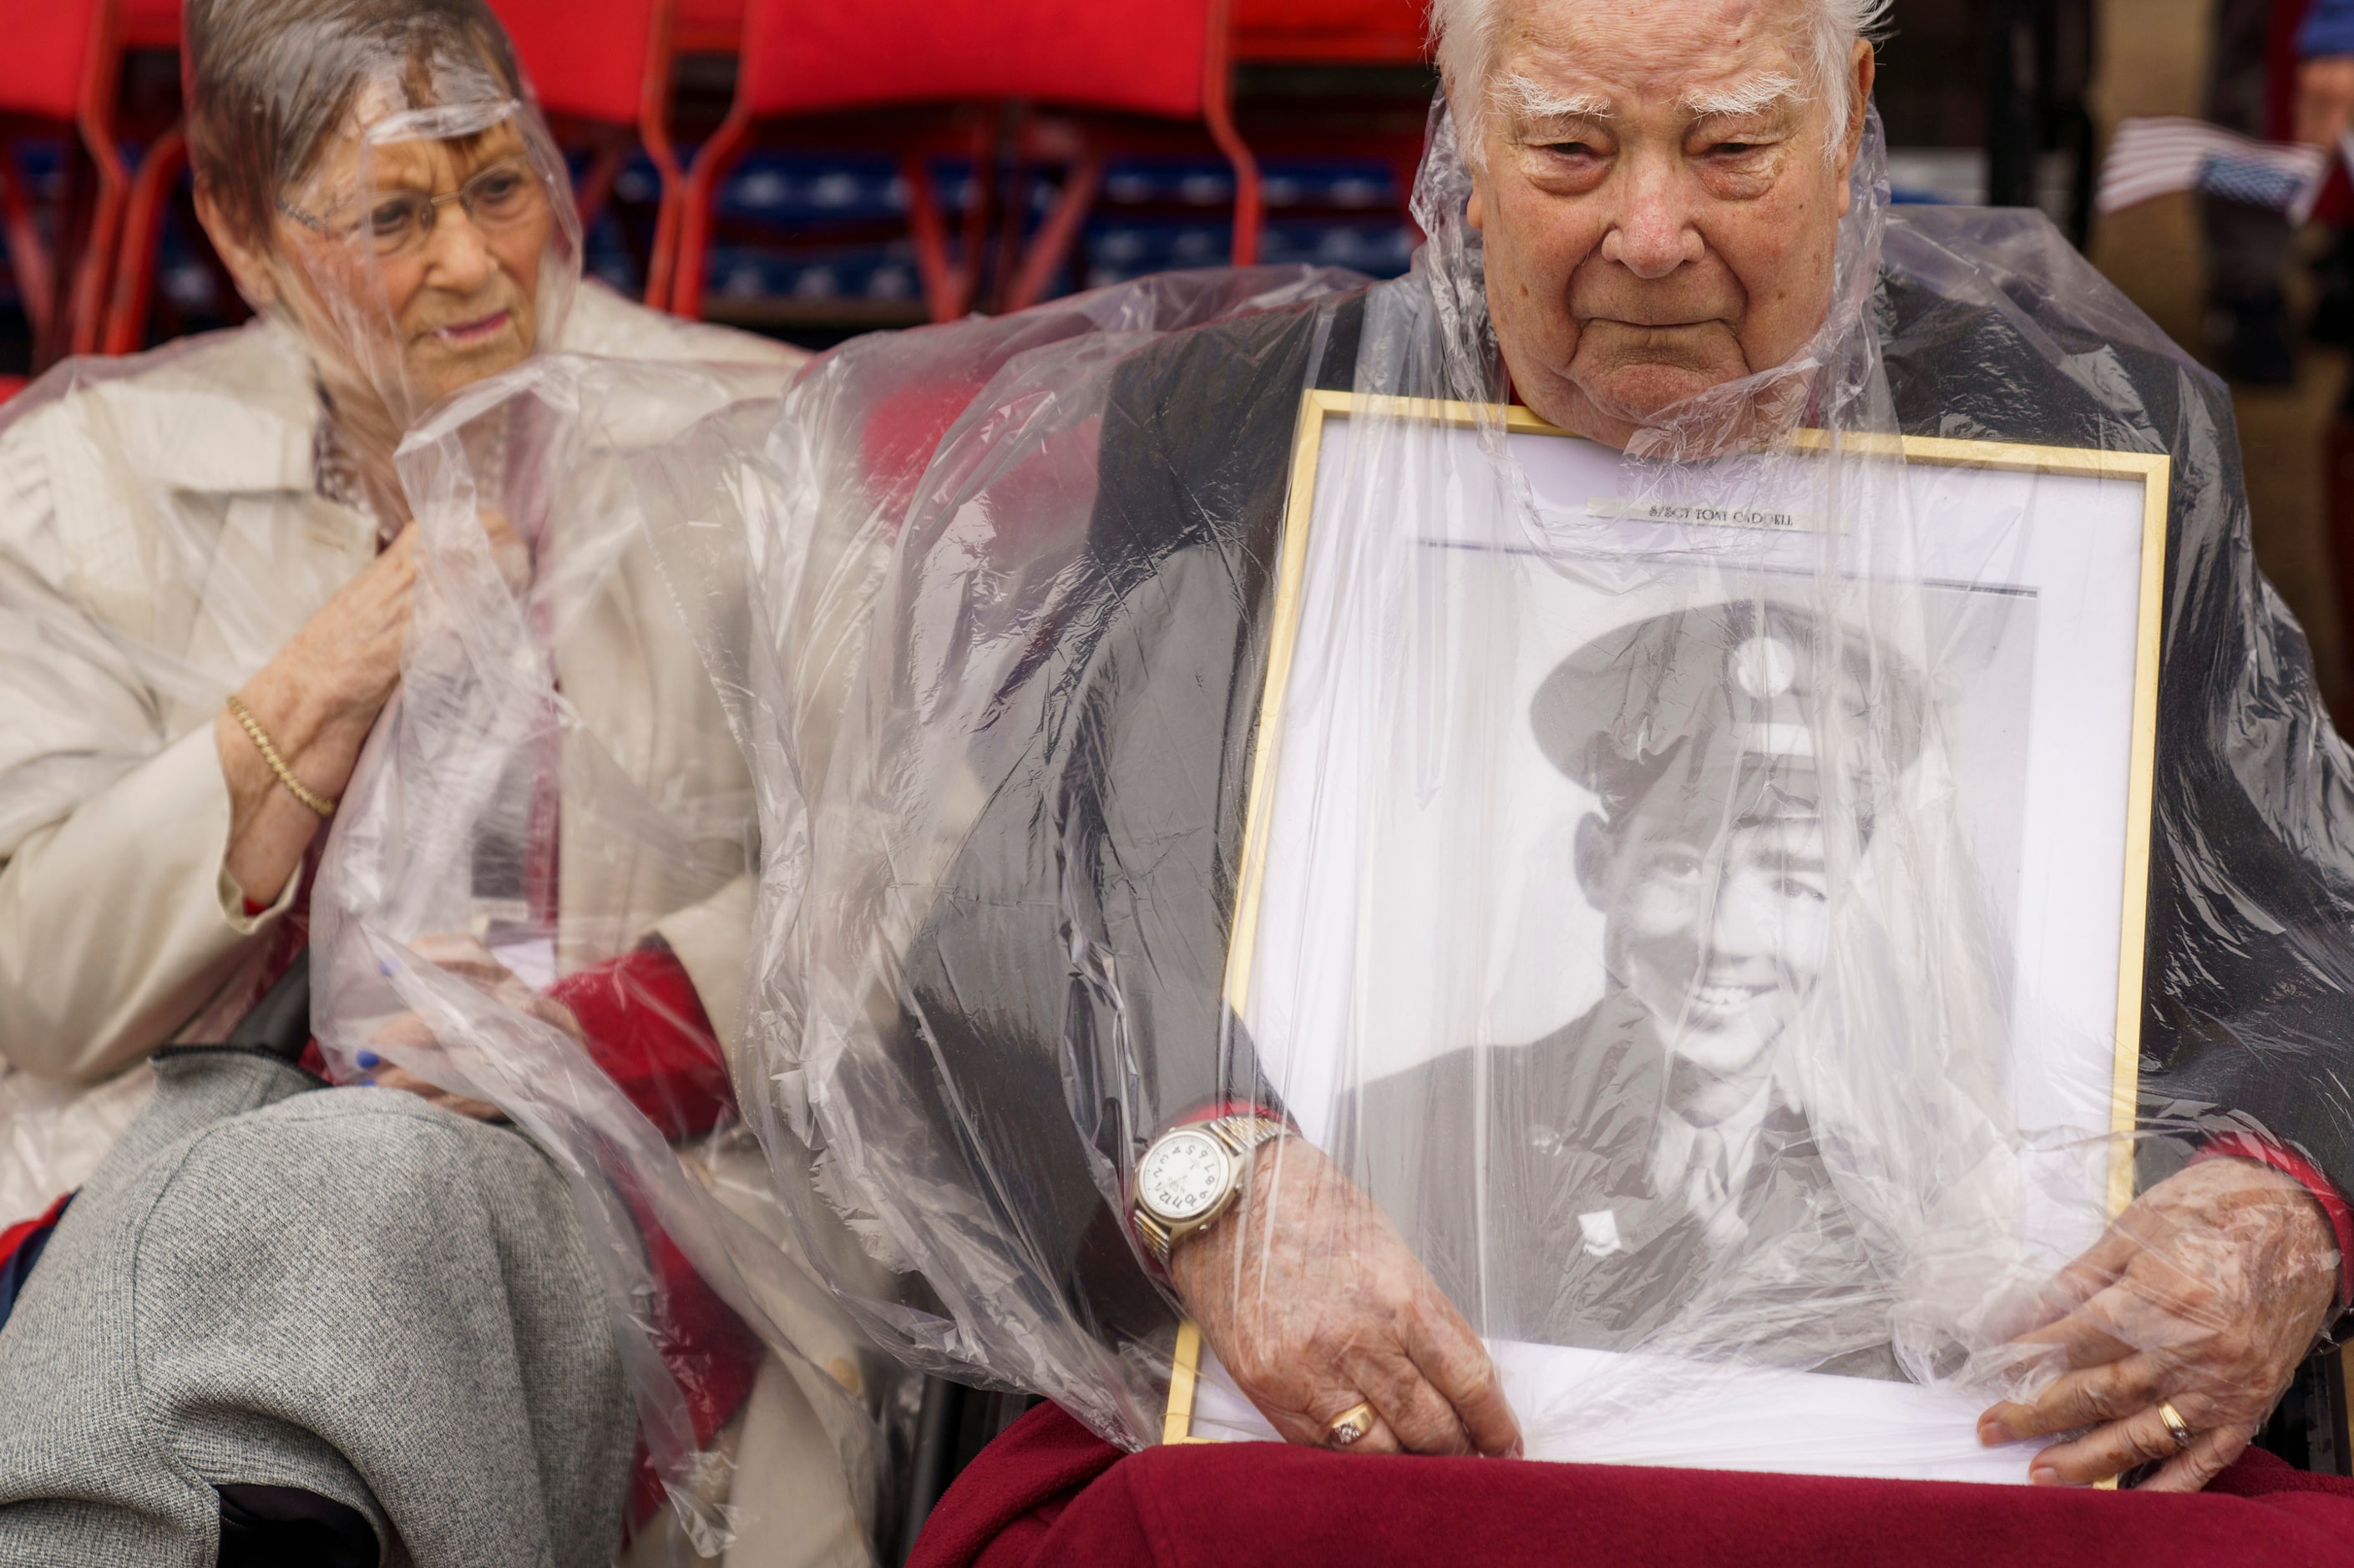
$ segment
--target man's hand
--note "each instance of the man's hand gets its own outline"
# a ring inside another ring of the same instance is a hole
[[[1172,1274],[1189,1310],[1241,1389],[1289,1442],[1327,1446],[1327,1425],[1361,1402],[1371,1403],[1379,1418],[1350,1452],[1519,1455],[1522,1438],[1485,1348],[1376,1206],[1312,1146],[1289,1137],[1260,1148],[1235,1210],[1177,1246]]]
[[[2354,56],[2321,56],[2306,60],[2299,67],[2296,109],[2296,140],[2334,151],[2354,118]]]
[[[448,973],[462,978],[504,1006],[556,1026],[585,1047],[585,1037],[576,1019],[559,1001],[535,991],[499,962],[484,946],[471,936],[454,934],[423,938],[408,945],[418,958]],[[452,1093],[395,1064],[369,1062],[373,1051],[365,1054],[360,1065],[373,1069],[369,1081],[376,1086],[409,1091],[459,1115],[484,1121],[503,1119],[504,1113],[493,1105]],[[440,1040],[430,1023],[413,1011],[393,1020],[371,1036],[371,1045],[419,1049],[439,1047]]]
[[[2149,1190],[2115,1222],[2102,1239],[2055,1280],[2041,1305],[2041,1322],[2012,1341],[2023,1351],[2061,1356],[2069,1370],[2031,1404],[1999,1404],[1980,1416],[1980,1440],[1991,1444],[2091,1427],[2090,1432],[2043,1449],[2031,1462],[2031,1479],[2040,1484],[2091,1484],[2154,1460],[2167,1461],[2142,1489],[2198,1491],[2247,1446],[2307,1351],[2339,1287],[2339,1262],[2331,1226],[2317,1202],[2292,1178],[2251,1160],[2214,1159],[2192,1166]],[[2157,1406],[2168,1401],[2197,1437],[2187,1449],[2177,1445]]]

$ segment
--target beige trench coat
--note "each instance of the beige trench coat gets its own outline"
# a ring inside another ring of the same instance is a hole
[[[52,644],[39,662],[97,727],[154,736],[154,753],[37,824],[0,821],[0,1058],[36,1075],[85,1081],[109,1076],[174,1039],[221,1032],[251,1001],[256,969],[295,889],[256,916],[223,869],[229,810],[211,730],[221,695],[258,670],[378,548],[374,520],[316,493],[319,394],[299,345],[283,327],[263,323],[159,351],[122,375],[74,390],[0,430],[0,541],[149,662],[127,669],[111,647],[78,662]],[[673,801],[748,791],[744,767],[690,641],[679,631],[647,551],[624,558],[557,654],[565,691],[632,781],[652,800]],[[562,849],[561,890],[567,911],[644,911],[678,952],[724,1039],[733,1042],[749,903],[741,883],[711,900],[709,864],[693,867],[693,898],[664,885],[681,868],[638,856],[618,863],[593,834],[571,832]],[[564,336],[567,349],[614,357],[798,362],[798,352],[749,335],[663,317],[591,284],[581,288]],[[9,775],[55,768],[80,736],[43,736],[57,715],[0,692],[0,800],[11,798]],[[154,674],[157,654],[177,654],[178,668]]]
[[[379,547],[375,519],[318,493],[319,391],[300,344],[285,327],[266,321],[122,361],[81,362],[26,391],[0,425],[0,1226],[33,1213],[84,1180],[146,1097],[145,1055],[172,1041],[219,1036],[253,1000],[273,932],[294,900],[293,885],[257,915],[223,868],[230,810],[213,737],[213,715]],[[564,758],[565,789],[614,766],[642,798],[686,817],[748,812],[750,782],[708,679],[642,542],[617,560],[558,643],[557,677],[599,755]],[[562,816],[560,889],[565,927],[600,931],[617,951],[651,930],[670,942],[732,1057],[751,916],[747,844],[700,840],[688,855],[654,854],[568,808]],[[727,1560],[737,1564],[863,1563],[857,1521],[831,1443],[781,1362],[769,1360],[746,1412],[721,1439],[738,1459],[735,1502],[751,1526]],[[580,288],[564,333],[565,350],[610,357],[769,366],[776,387],[805,357],[784,344],[651,313],[592,283]],[[854,1385],[860,1344],[844,1321],[790,1324],[812,1360]],[[765,1185],[759,1152],[742,1135],[691,1159],[743,1167],[735,1179]],[[564,952],[564,969],[597,955]]]

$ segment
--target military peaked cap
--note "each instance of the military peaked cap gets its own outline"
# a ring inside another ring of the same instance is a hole
[[[1840,759],[1842,782],[1860,815],[1869,821],[1880,800],[1917,757],[1925,716],[1922,683],[1907,662],[1839,618],[1791,602],[1761,598],[1683,609],[1614,629],[1571,653],[1538,687],[1529,715],[1536,739],[1554,767],[1596,792],[1613,818],[1671,778],[1691,783],[1706,773],[1760,770],[1819,798],[1829,756]]]

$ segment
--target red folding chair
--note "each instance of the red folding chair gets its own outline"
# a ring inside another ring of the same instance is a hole
[[[740,43],[744,20],[744,0],[679,0],[673,31],[673,47],[675,53],[736,54]]]
[[[659,176],[660,203],[647,270],[646,302],[659,306],[668,298],[684,179],[668,135],[674,0],[600,0],[590,5],[573,0],[492,0],[553,129],[567,145],[587,145],[593,154],[588,168],[576,185],[576,199],[584,227],[593,225],[609,199],[633,143],[643,146]]]
[[[1426,59],[1426,25],[1423,0],[1235,0],[1234,56],[1243,60],[1308,64],[1360,64],[1416,65]]]
[[[116,26],[120,48],[125,51],[154,50],[177,50],[181,39],[182,0],[118,0]]]
[[[152,143],[131,182],[122,218],[119,252],[112,269],[101,337],[101,352],[113,356],[134,352],[143,345],[165,206],[188,162],[184,126],[176,119]],[[117,0],[116,26],[122,49],[177,52],[181,45],[181,7],[177,0]]]
[[[718,184],[763,132],[773,139],[779,122],[865,113],[854,132],[869,145],[883,142],[898,154],[908,193],[908,221],[929,312],[937,321],[963,314],[978,286],[998,122],[988,110],[1020,103],[1018,157],[1068,164],[1065,185],[1036,235],[1022,249],[1002,302],[1010,309],[1033,302],[1053,281],[1086,218],[1108,154],[1159,142],[1143,122],[1201,123],[1235,174],[1233,257],[1239,265],[1256,260],[1260,219],[1258,169],[1231,120],[1226,0],[1155,0],[1154,4],[1108,5],[1100,0],[873,0],[853,6],[832,0],[753,0],[739,58],[736,99],[726,120],[688,172],[671,309],[688,317],[699,315]],[[953,263],[928,173],[929,157],[945,150],[973,155],[984,195],[967,208],[963,258]],[[961,120],[907,116],[916,106],[961,112]],[[1051,119],[1031,111],[1052,105]]]
[[[109,298],[101,352],[117,355],[135,352],[143,345],[165,210],[188,156],[184,127],[175,122],[150,148],[131,185],[123,222],[121,252]]]
[[[1238,60],[1262,65],[1358,68],[1412,68],[1429,63],[1425,0],[1235,0],[1234,54]],[[1269,158],[1378,160],[1389,164],[1401,214],[1412,224],[1409,204],[1424,147],[1428,99],[1369,82],[1362,91],[1319,94],[1312,100],[1261,100],[1249,120],[1252,144]]]
[[[56,0],[49,4],[12,5],[0,48],[0,214],[8,258],[33,334],[36,371],[69,354],[91,354],[101,344],[106,293],[130,181],[114,139],[114,107],[120,63],[111,0]],[[55,244],[42,238],[24,170],[21,143],[31,137],[52,138],[68,133],[88,164],[82,170],[69,155],[67,191],[56,213]]]

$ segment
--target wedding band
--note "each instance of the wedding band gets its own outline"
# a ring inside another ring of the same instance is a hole
[[[2168,1401],[2160,1401],[2156,1408],[2161,1421],[2179,1447],[2187,1449],[2193,1444],[2196,1435],[2173,1404]]]
[[[1360,1402],[1328,1423],[1326,1429],[1327,1443],[1332,1447],[1344,1448],[1353,1445],[1371,1431],[1376,1414],[1369,1403]]]

